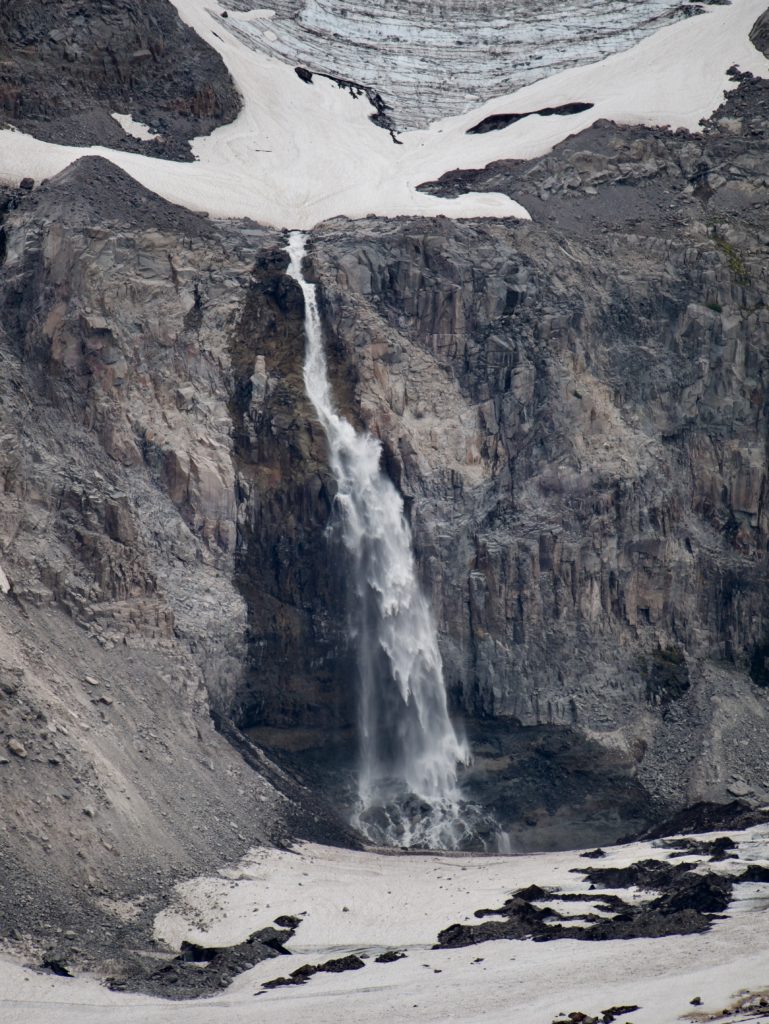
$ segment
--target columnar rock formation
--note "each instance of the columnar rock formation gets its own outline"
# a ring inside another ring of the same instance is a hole
[[[477,758],[467,784],[532,846],[618,835],[628,823],[704,796],[768,795],[769,636],[767,487],[769,87],[745,76],[700,136],[599,123],[540,160],[457,173],[424,187],[449,195],[471,188],[506,191],[526,204],[534,221],[369,220],[327,222],[310,237],[310,269],[318,286],[335,398],[346,417],[382,439],[386,470],[406,500],[422,576],[437,616],[452,708],[465,718]],[[216,223],[160,201],[106,161],[88,158],[39,188],[5,190],[0,201],[0,730],[0,783],[9,809],[0,836],[4,891],[27,925],[43,922],[51,899],[114,926],[126,909],[109,901],[261,841],[318,831],[333,815],[244,737],[323,768],[355,758],[355,684],[342,553],[331,530],[335,491],[325,440],[303,388],[302,295],[286,274],[285,236],[247,222]],[[765,18],[753,34],[765,47]]]

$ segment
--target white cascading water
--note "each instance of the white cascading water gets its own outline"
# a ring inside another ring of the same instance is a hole
[[[461,796],[457,776],[458,765],[469,761],[468,746],[457,734],[448,713],[441,658],[431,609],[417,578],[410,528],[403,514],[403,500],[381,467],[381,443],[367,433],[359,433],[334,409],[314,284],[304,280],[302,267],[306,242],[302,232],[292,232],[287,250],[290,257],[288,273],[301,287],[305,304],[306,355],[304,369],[304,384],[328,440],[331,467],[338,486],[336,501],[340,513],[344,546],[350,555],[354,598],[352,621],[359,670],[360,758],[356,825],[373,842],[391,845],[452,849],[458,847],[469,831],[462,818]]]

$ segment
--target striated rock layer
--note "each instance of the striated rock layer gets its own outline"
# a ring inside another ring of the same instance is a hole
[[[229,1],[230,15],[220,23],[254,47],[310,70],[357,82],[378,92],[388,107],[397,129],[423,127],[439,117],[457,114],[565,68],[597,60],[627,48],[671,19],[699,12],[698,6],[682,7],[667,0],[647,0],[642,4],[618,0],[607,3],[584,0],[574,3],[523,0],[501,3],[490,0],[438,0],[427,4],[409,0],[391,0],[384,7],[355,0],[275,0],[266,12],[257,2]]]

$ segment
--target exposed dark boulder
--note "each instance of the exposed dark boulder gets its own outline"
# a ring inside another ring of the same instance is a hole
[[[769,821],[769,809],[755,807],[741,800],[734,800],[728,803],[699,802],[682,810],[647,829],[622,841],[631,842],[658,839],[673,836],[718,831],[727,829],[738,831]]]
[[[750,33],[750,38],[756,48],[769,58],[769,8],[756,21]]]

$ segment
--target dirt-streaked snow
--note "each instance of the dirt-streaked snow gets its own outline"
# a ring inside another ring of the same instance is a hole
[[[306,68],[372,86],[388,104],[398,128],[422,128],[441,117],[452,116],[566,68],[595,61],[629,47],[667,22],[685,16],[686,8],[672,0],[519,0],[441,0],[431,3],[416,3],[412,0],[390,0],[376,5],[366,0],[275,0],[269,27],[252,12],[231,11],[220,23],[223,31],[241,31],[251,47]]]
[[[584,893],[587,885],[569,869],[589,864],[575,852],[508,857],[363,853],[306,845],[294,851],[254,850],[238,867],[179,886],[177,903],[157,918],[156,933],[174,947],[184,938],[213,945],[237,942],[283,913],[303,915],[291,945],[292,955],[265,962],[242,975],[220,996],[195,1002],[174,1002],[110,992],[91,979],[64,979],[33,973],[7,958],[0,958],[0,1018],[6,1024],[143,1024],[240,1024],[256,1020],[269,1024],[361,1022],[383,1024],[401,1021],[506,1024],[549,1024],[560,1011],[596,1012],[613,1005],[637,1004],[641,1008],[626,1019],[637,1024],[673,1024],[692,1015],[691,998],[702,997],[702,1012],[725,1008],[739,991],[766,988],[769,951],[769,886],[740,884],[729,912],[706,934],[681,937],[595,942],[563,940],[542,943],[502,940],[455,950],[432,950],[439,929],[470,917],[476,908],[500,905],[512,890],[533,883]],[[317,974],[306,985],[259,992],[261,983],[301,966],[351,951],[376,953],[384,948],[404,949],[407,957],[393,964],[376,964],[371,956],[362,970],[337,975]],[[760,826],[736,835],[742,861],[768,862],[769,826]],[[601,866],[621,866],[649,856],[664,858],[667,854],[647,843],[608,850]],[[732,872],[735,861],[707,867]]]
[[[95,153],[108,157],[149,188],[174,202],[218,216],[247,216],[272,226],[307,228],[333,216],[445,215],[452,217],[504,216],[527,217],[525,210],[510,198],[492,193],[441,199],[416,192],[416,186],[454,168],[480,167],[497,158],[534,158],[599,118],[697,129],[699,120],[718,106],[724,90],[734,86],[725,73],[732,63],[758,75],[769,75],[769,62],[750,44],[748,33],[767,0],[733,0],[732,5],[710,7],[705,14],[668,26],[629,50],[595,64],[570,69],[456,117],[436,122],[427,129],[402,134],[400,146],[369,120],[371,105],[323,77],[305,84],[290,65],[250,49],[234,35],[225,35],[209,9],[209,0],[174,0],[181,16],[221,54],[245,100],[237,121],[193,142],[196,163],[178,163],[94,147],[89,149],[48,144],[16,131],[0,130],[0,181],[17,182],[23,177],[49,178],[82,154]],[[572,101],[593,102],[592,110],[565,117],[529,117],[501,131],[469,136],[465,131],[489,114],[535,110]]]

